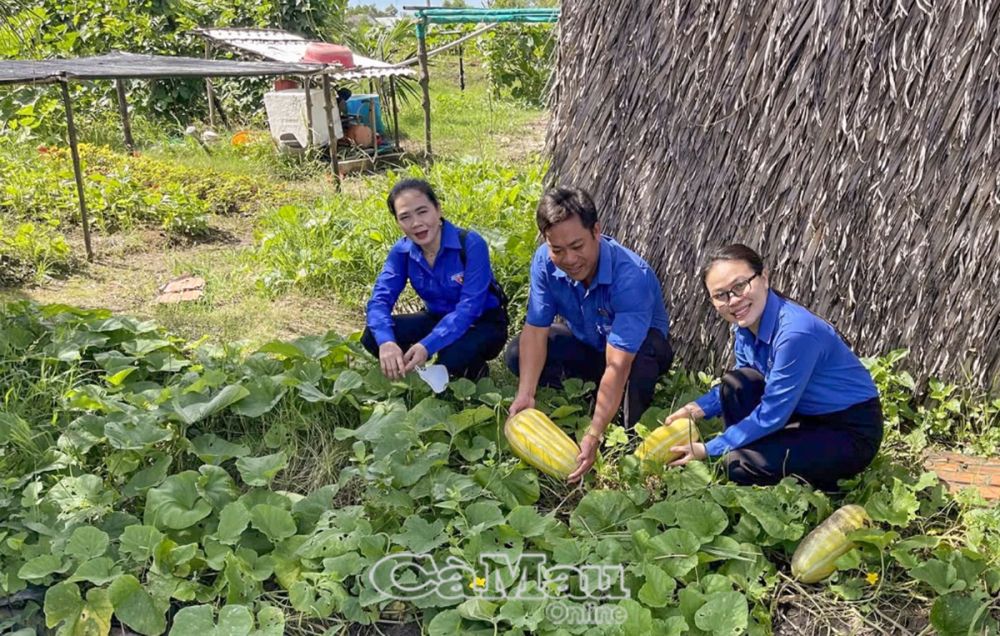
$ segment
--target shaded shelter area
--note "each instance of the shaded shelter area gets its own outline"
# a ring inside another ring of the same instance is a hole
[[[323,82],[326,118],[331,139],[335,139],[333,117],[334,108],[327,65],[261,61],[216,60],[113,52],[105,55],[72,59],[32,60],[5,60],[0,69],[0,85],[23,84],[60,84],[66,113],[68,137],[74,169],[85,245],[88,260],[93,260],[94,254],[92,249],[84,186],[71,99],[68,86],[72,81],[112,80],[116,82],[119,110],[122,120],[126,146],[133,150],[124,80],[148,80],[169,77],[233,77],[320,76]],[[335,177],[339,177],[335,144],[330,144],[331,164]]]
[[[224,50],[240,56],[285,63],[298,63],[309,57],[309,45],[326,44],[308,39],[294,33],[278,29],[202,28],[191,31],[205,40],[205,58],[211,58],[216,50]],[[401,155],[396,86],[396,78],[414,76],[415,72],[404,65],[396,65],[352,52],[352,64],[348,66],[328,66],[324,73],[331,81],[360,83],[368,79],[370,92],[388,96],[394,141],[392,152]],[[312,114],[311,89],[316,77],[306,74],[299,77],[304,88],[305,108],[310,136],[307,145],[312,145]],[[206,79],[206,85],[209,95],[209,122],[214,125],[215,114],[211,83]],[[369,101],[368,121],[374,125],[376,114],[375,104]],[[373,148],[372,165],[379,157],[379,144],[375,143]],[[388,91],[381,85],[388,79]],[[380,90],[375,89],[378,81]]]

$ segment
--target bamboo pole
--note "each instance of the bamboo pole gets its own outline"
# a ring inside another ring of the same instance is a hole
[[[119,112],[122,120],[124,139],[126,147],[130,153],[135,153],[135,146],[132,134],[125,89],[122,77],[115,80]]]
[[[390,76],[389,80],[390,84],[390,99],[392,111],[393,123],[393,128],[396,150],[400,150],[400,139],[398,117],[398,112],[394,77]]]
[[[432,154],[431,133],[431,112],[429,88],[429,69],[426,45],[426,37],[427,21],[425,17],[417,24],[418,45],[418,54],[421,70],[420,83],[423,95],[424,124],[425,136],[425,154],[428,158]]]
[[[76,183],[86,252],[88,261],[94,261],[94,254],[92,249],[88,217],[81,164],[79,153],[76,129],[73,114],[72,104],[69,93],[67,79],[62,77],[61,84],[62,94],[66,113],[68,136]]]
[[[460,90],[464,92],[465,86],[464,56],[463,46],[459,45],[458,47],[460,79]]]
[[[336,189],[339,191],[341,187],[341,181],[337,153],[337,139],[333,117],[333,107],[331,99],[331,85],[329,75],[324,73],[322,77],[324,100],[324,104],[329,140],[328,150]]]
[[[372,95],[372,97],[369,101],[369,121],[371,128],[373,148],[372,168],[374,169],[376,161],[378,157],[378,140],[376,114],[376,103],[375,99],[376,95]]]
[[[208,105],[209,121],[209,125],[211,128],[215,128],[215,119],[216,117],[214,99],[214,91],[210,77],[205,77],[205,83]],[[212,50],[210,42],[206,40],[204,50],[204,55],[205,59],[210,59]]]
[[[307,142],[306,146],[307,150],[311,149],[314,143],[314,138],[313,129],[314,125],[312,108],[311,89],[311,78],[308,76],[303,76],[302,79],[303,85],[305,89],[305,105],[307,113]]]

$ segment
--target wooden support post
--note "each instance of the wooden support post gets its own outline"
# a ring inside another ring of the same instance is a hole
[[[459,60],[460,82],[460,90],[464,92],[465,86],[464,58],[463,53],[463,45],[460,44],[458,47]]]
[[[207,77],[205,79],[206,92],[208,104],[209,122],[209,127],[214,128],[216,116],[215,112],[214,93],[211,78]],[[206,40],[204,49],[205,51],[204,55],[205,59],[210,59],[212,51],[211,44]]]
[[[392,112],[394,137],[396,150],[400,150],[400,135],[398,119],[398,111],[396,99],[396,94],[394,76],[390,76],[389,80],[390,84],[390,99]]]
[[[91,244],[90,229],[84,190],[83,178],[78,146],[77,135],[73,115],[72,105],[68,88],[68,82],[64,77],[61,82],[61,86],[67,122],[68,136],[77,188],[78,198],[81,216],[81,223],[84,235],[85,248],[88,261],[93,261],[94,255]]]
[[[424,120],[425,136],[425,155],[429,157],[432,153],[431,136],[431,111],[429,89],[429,70],[426,43],[426,37],[427,21],[424,17],[417,25],[418,45],[418,54],[421,70],[420,84],[422,89],[423,97]]]
[[[369,121],[371,128],[374,153],[372,160],[372,168],[374,169],[378,154],[378,133],[377,135],[378,122],[376,119],[376,104],[375,97],[378,95],[374,93],[369,101]]]
[[[306,146],[308,154],[314,144],[314,140],[313,129],[314,125],[313,116],[313,108],[311,96],[311,76],[302,76],[302,83],[305,89],[305,105],[307,112],[306,116],[307,126],[307,142]]]
[[[329,140],[329,155],[336,189],[339,191],[341,187],[341,180],[337,155],[337,139],[333,117],[333,106],[331,98],[331,85],[329,76],[325,72],[322,78],[324,98],[324,104]],[[336,115],[339,116],[339,110]]]
[[[126,147],[130,153],[135,153],[135,145],[133,140],[128,111],[128,107],[123,79],[119,78],[115,80],[119,111],[122,120],[124,139]]]

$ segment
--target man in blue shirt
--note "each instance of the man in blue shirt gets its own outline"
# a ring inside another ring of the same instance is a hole
[[[543,196],[535,217],[545,243],[537,249],[531,263],[529,304],[524,329],[508,346],[505,357],[508,366],[519,379],[518,392],[510,408],[510,415],[534,406],[534,397],[538,384],[560,388],[564,379],[572,376],[598,383],[597,399],[590,426],[582,441],[578,468],[568,479],[576,482],[591,468],[607,426],[620,407],[627,382],[626,425],[631,427],[651,403],[657,378],[668,371],[674,356],[668,340],[669,321],[659,280],[643,258],[601,233],[596,208],[589,194],[576,188],[553,188]],[[566,324],[552,324],[558,315]]]

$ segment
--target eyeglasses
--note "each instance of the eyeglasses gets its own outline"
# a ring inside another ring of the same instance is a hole
[[[756,273],[746,280],[735,283],[728,291],[721,291],[711,295],[712,301],[718,304],[727,304],[732,297],[739,298],[743,296],[749,291],[751,282],[760,274]]]

